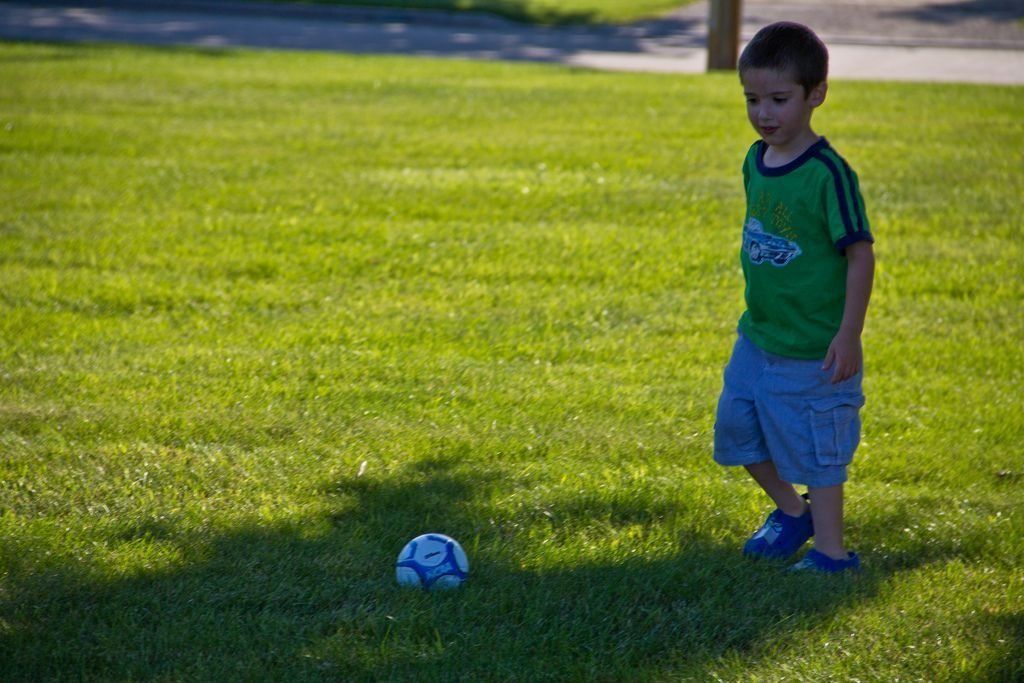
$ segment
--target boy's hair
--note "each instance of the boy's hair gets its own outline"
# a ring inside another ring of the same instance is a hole
[[[738,71],[741,76],[748,69],[758,68],[793,72],[796,82],[802,86],[806,97],[812,89],[826,80],[828,72],[828,51],[825,45],[811,29],[801,24],[793,22],[779,22],[764,27],[758,31],[750,42],[744,49],[739,60]]]

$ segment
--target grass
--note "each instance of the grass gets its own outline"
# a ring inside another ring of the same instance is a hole
[[[279,53],[0,44],[0,539],[0,680],[816,680],[1011,681],[1024,675],[1022,335],[1021,221],[1024,89],[978,86],[835,83],[816,123],[859,171],[876,235],[879,269],[868,327],[865,432],[848,488],[848,538],[867,566],[856,579],[795,576],[738,557],[739,545],[770,507],[744,474],[711,463],[712,414],[742,301],[737,253],[743,202],[738,165],[752,137],[734,76],[617,76],[546,66]],[[453,594],[424,594],[395,586],[392,565],[404,542],[428,530],[462,540],[472,562],[470,583]]]
[[[306,2],[317,4],[414,9],[479,12],[492,14],[519,21],[540,24],[626,23],[661,16],[694,0],[275,0],[282,2]]]

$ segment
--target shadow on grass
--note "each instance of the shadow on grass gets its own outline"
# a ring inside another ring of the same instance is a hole
[[[25,40],[5,38],[0,37],[0,45],[9,43],[17,47],[32,46],[47,48],[53,48],[56,52],[25,54],[0,54],[0,63],[31,63],[81,60],[86,57],[103,56],[125,41],[114,40],[110,42],[92,41],[84,37],[80,39],[70,34],[66,37],[33,39],[29,36]],[[233,47],[206,46],[200,45],[156,45],[146,45],[146,50],[159,54],[192,56],[219,59],[239,57],[239,50]]]
[[[953,24],[972,18],[985,18],[1002,22],[1011,22],[1024,18],[1024,5],[1018,0],[961,0],[957,2],[943,2],[923,3],[918,6],[895,10],[885,13],[895,18],[912,19],[933,24]]]
[[[600,22],[600,13],[593,11],[584,11],[553,7],[531,7],[519,0],[478,0],[468,4],[471,12],[484,15],[492,15],[510,20],[529,24],[556,25],[590,24]],[[407,10],[425,10],[438,11],[447,14],[467,11],[467,3],[453,0],[297,0],[272,0],[279,3],[320,5],[328,7],[361,8],[380,10],[390,10],[397,13]]]
[[[994,616],[988,619],[993,623],[986,625],[994,628],[994,632],[1000,634],[1002,640],[1010,644],[1009,650],[1005,657],[995,662],[986,670],[979,672],[976,680],[993,681],[1024,681],[1024,612],[1017,611],[1011,614]]]
[[[761,651],[793,629],[828,621],[837,608],[874,595],[890,573],[874,569],[852,578],[783,575],[778,564],[745,562],[735,549],[699,536],[682,538],[676,552],[654,559],[624,552],[616,558],[568,558],[564,566],[539,570],[517,563],[515,549],[545,540],[544,519],[496,520],[488,515],[484,494],[501,490],[500,479],[468,470],[456,455],[424,460],[387,479],[351,478],[326,487],[330,513],[299,525],[239,529],[210,539],[177,537],[163,525],[141,524],[137,533],[110,540],[115,550],[122,543],[172,545],[182,558],[171,567],[111,578],[68,558],[50,564],[47,570],[30,569],[25,558],[47,550],[4,542],[0,556],[7,573],[0,596],[0,675],[1,680],[93,679],[112,680],[341,680],[390,679],[465,680],[614,679],[691,671],[698,675],[722,656],[735,654],[757,660]],[[396,587],[390,566],[405,540],[427,530],[447,532],[464,542],[472,563],[470,583],[458,592],[432,594]],[[575,543],[586,537],[589,517],[630,521],[653,519],[647,507],[629,502],[603,503],[595,498],[563,519],[563,529],[575,529]]]
[[[6,54],[0,53],[0,64],[38,63],[45,62],[72,61],[76,59],[75,55],[68,52],[59,52],[61,53],[39,54]],[[0,39],[0,45],[7,41]]]
[[[548,25],[533,25],[505,19],[523,17],[516,4],[495,0],[486,8],[496,16],[459,12],[404,11],[386,7],[342,8],[284,2],[247,11],[222,11],[214,4],[202,9],[195,6],[165,4],[158,15],[148,14],[142,1],[128,0],[120,4],[90,0],[84,5],[95,10],[90,21],[84,22],[71,13],[54,11],[45,27],[11,18],[4,36],[41,43],[69,42],[81,45],[125,42],[168,50],[193,50],[195,54],[214,57],[228,54],[232,48],[254,48],[330,51],[369,55],[385,54],[556,63],[571,63],[580,55],[592,53],[643,53],[649,51],[651,41],[657,41],[660,50],[701,49],[707,44],[703,16],[673,15],[621,25],[596,23],[593,15],[553,9],[547,14],[532,14],[532,20]]]

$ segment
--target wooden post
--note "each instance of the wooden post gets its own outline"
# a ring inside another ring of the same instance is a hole
[[[708,55],[707,70],[734,70],[737,65],[741,19],[742,12],[741,5],[741,0],[710,0],[708,35]]]

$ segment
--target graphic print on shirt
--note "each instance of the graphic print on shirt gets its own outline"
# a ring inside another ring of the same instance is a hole
[[[743,249],[749,256],[751,263],[758,265],[767,262],[777,267],[783,267],[802,254],[802,251],[797,243],[780,236],[765,231],[762,223],[757,218],[750,216],[744,226],[743,235]]]

